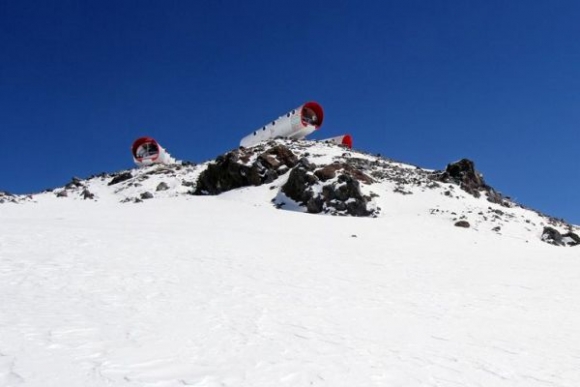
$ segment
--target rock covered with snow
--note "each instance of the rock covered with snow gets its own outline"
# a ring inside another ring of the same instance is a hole
[[[2,191],[0,191],[0,204],[9,203],[14,203],[14,204],[23,202],[28,201],[32,199],[30,195],[18,195],[12,194],[8,192]]]
[[[364,194],[361,189],[361,183],[372,184],[374,180],[359,169],[347,163],[341,162],[335,162],[331,164],[319,167],[309,163],[307,159],[302,159],[301,163],[292,170],[285,184],[281,187],[281,192],[291,199],[305,206],[308,213],[324,213],[336,215],[367,216],[376,216],[379,211],[375,208],[369,208],[368,204],[373,198]],[[278,205],[282,207],[285,203],[279,201]]]
[[[541,239],[546,242],[558,246],[575,246],[580,244],[580,236],[572,231],[568,231],[564,233],[559,232],[558,230],[554,228],[549,226],[545,226],[542,234]]]

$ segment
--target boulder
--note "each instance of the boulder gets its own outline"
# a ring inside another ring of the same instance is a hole
[[[71,180],[71,182],[67,183],[65,187],[66,189],[70,189],[79,187],[83,187],[83,184],[82,179],[81,179],[77,177],[73,177]]]
[[[357,180],[366,184],[371,184],[375,181],[371,177],[367,175],[358,168],[348,163],[335,162],[316,170],[315,174],[323,181],[326,181],[335,178],[338,170],[351,176]]]
[[[441,182],[453,182],[460,185],[460,187],[469,193],[479,198],[480,192],[478,191],[485,189],[486,185],[481,174],[476,171],[473,161],[467,159],[463,159],[454,163],[448,164],[445,171],[441,177]]]
[[[361,182],[368,183],[374,181],[361,171],[347,164],[334,163],[317,169],[304,158],[291,172],[286,183],[282,186],[281,190],[287,197],[304,206],[309,213],[325,213],[337,215],[370,216],[377,214],[374,210],[368,210],[367,205],[371,199],[363,195],[360,186]]]
[[[545,226],[541,238],[544,242],[558,246],[575,246],[580,245],[580,236],[573,232],[569,231],[565,233],[561,233],[553,227]]]
[[[94,199],[95,195],[89,191],[89,190],[85,188],[82,192],[81,195],[84,200],[90,200]]]
[[[557,246],[564,246],[565,244],[563,240],[562,234],[557,230],[551,227],[547,226],[545,226],[541,237],[542,241]]]
[[[109,186],[114,185],[119,183],[130,179],[134,177],[133,176],[130,172],[124,172],[114,176],[112,180],[108,183]]]
[[[255,152],[260,148],[240,148],[217,158],[215,162],[211,164],[199,176],[194,194],[199,195],[207,194],[214,195],[234,189],[249,186],[256,186],[269,183],[275,180],[297,164],[298,160],[294,153],[286,147],[282,145],[277,145],[255,156]]]
[[[169,189],[170,188],[167,183],[163,182],[161,182],[157,185],[156,190],[157,191],[165,191]]]
[[[486,184],[481,173],[478,172],[475,168],[474,162],[468,159],[461,159],[463,160],[448,164],[445,171],[437,173],[433,176],[433,179],[445,183],[454,183],[459,185],[463,190],[477,198],[481,196],[481,191],[485,192],[490,202],[500,204],[504,204],[503,197],[490,186]]]
[[[565,241],[566,242],[568,246],[575,246],[580,245],[580,236],[573,232],[570,231],[562,235],[563,241]]]

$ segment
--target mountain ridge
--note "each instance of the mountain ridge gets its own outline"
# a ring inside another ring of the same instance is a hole
[[[83,179],[75,177],[64,186],[29,195],[16,195],[0,192],[0,203],[33,203],[56,199],[61,200],[116,201],[122,203],[137,203],[158,198],[193,197],[201,195],[215,195],[236,189],[268,186],[267,203],[277,209],[345,216],[388,217],[390,211],[397,211],[396,207],[407,208],[410,214],[444,217],[454,226],[485,230],[500,234],[515,232],[528,238],[538,238],[554,245],[573,246],[580,244],[579,227],[519,204],[487,184],[471,160],[465,159],[449,164],[443,170],[433,170],[395,161],[382,156],[344,148],[334,144],[304,140],[275,139],[250,148],[238,148],[203,163],[179,162],[169,165],[160,164],[110,173],[102,173]]]

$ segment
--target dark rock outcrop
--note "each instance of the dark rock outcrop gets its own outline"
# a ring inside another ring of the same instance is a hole
[[[563,246],[564,244],[562,240],[562,234],[557,230],[551,227],[547,226],[543,228],[543,232],[541,238],[544,242],[558,246]]]
[[[570,231],[563,234],[558,231],[554,227],[545,226],[541,238],[545,242],[557,246],[575,246],[580,245],[580,236]]]
[[[372,179],[361,171],[347,164],[341,163],[334,163],[317,169],[304,158],[291,172],[287,182],[282,186],[281,191],[289,198],[305,206],[308,213],[328,213],[337,215],[368,216],[375,215],[376,211],[367,208],[370,198],[363,195],[360,186],[361,182],[368,184],[373,183]]]
[[[470,226],[471,226],[469,222],[465,220],[459,220],[461,221],[457,221],[454,225],[457,227],[466,228],[470,228]]]
[[[448,164],[445,171],[440,177],[438,181],[445,182],[453,182],[459,185],[463,189],[474,196],[479,197],[480,195],[480,190],[484,190],[487,186],[484,181],[482,175],[476,171],[473,161],[467,159],[463,159],[455,163]]]
[[[313,194],[309,188],[318,183],[319,179],[313,172],[315,168],[314,165],[310,164],[307,159],[301,159],[298,165],[291,171],[287,181],[282,187],[281,190],[286,196],[297,202],[302,203],[307,206],[308,212],[321,212],[317,210],[319,206],[318,203],[309,203],[313,198]]]
[[[0,204],[2,204],[8,202],[15,202],[14,195],[10,193],[4,191],[0,191]]]
[[[315,171],[316,176],[320,178],[320,180],[325,181],[335,178],[337,174],[337,170],[343,174],[346,174],[361,182],[368,184],[372,184],[374,182],[372,178],[364,173],[358,167],[353,166],[349,163],[345,163],[335,162],[319,169]]]
[[[248,149],[242,148],[235,150],[217,158],[215,162],[209,165],[206,170],[202,172],[198,179],[194,194],[199,195],[207,194],[214,195],[230,190],[247,186],[256,186],[269,183],[285,173],[297,164],[298,160],[294,153],[286,147],[282,145],[277,145],[256,156],[255,155],[256,149],[252,148]],[[252,158],[256,159],[250,163]]]
[[[570,231],[570,232],[563,234],[563,240],[565,240],[568,246],[575,246],[580,245],[580,236],[577,235],[577,234]]]
[[[70,182],[65,185],[66,190],[67,189],[71,189],[81,187],[83,187],[83,184],[82,179],[81,179],[77,177],[73,177]]]
[[[467,159],[463,159],[454,163],[448,164],[445,171],[434,174],[433,179],[440,182],[447,183],[454,183],[459,185],[463,190],[477,198],[481,196],[481,192],[485,192],[487,195],[490,202],[504,205],[502,196],[484,181],[483,176],[476,169],[473,161]]]
[[[169,189],[169,187],[166,182],[161,182],[157,185],[156,190],[157,191],[165,191]]]
[[[108,184],[109,186],[117,184],[130,179],[134,177],[133,176],[130,172],[123,172],[113,177],[113,178]]]
[[[89,191],[89,190],[85,188],[82,192],[81,194],[82,198],[86,200],[90,200],[94,199],[95,195]]]

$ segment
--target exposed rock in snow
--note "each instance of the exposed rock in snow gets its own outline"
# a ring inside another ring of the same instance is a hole
[[[456,227],[465,228],[469,228],[471,226],[469,222],[464,220],[460,220],[462,221],[457,221],[455,224]]]
[[[198,179],[197,186],[195,193],[200,195],[207,194],[213,195],[234,189],[249,186],[255,186],[270,183],[280,176],[284,174],[297,163],[298,159],[285,145],[274,145],[261,153],[263,148],[258,147],[237,149],[217,158],[215,163],[209,163]]]
[[[107,184],[110,185],[114,185],[130,179],[134,176],[129,172],[123,172],[114,176],[112,180]]]
[[[90,199],[90,200],[94,199],[95,195],[88,190],[89,189],[84,189],[82,192],[82,196],[84,200]]]
[[[140,196],[140,198],[144,200],[146,199],[150,199],[154,198],[153,194],[147,191],[145,192],[143,192]]]
[[[65,189],[72,189],[80,187],[83,187],[83,181],[82,179],[77,177],[73,177],[71,181],[66,186],[65,184]]]
[[[165,191],[169,189],[169,187],[166,182],[161,182],[157,185],[156,190],[157,191]]]
[[[363,194],[360,186],[361,182],[369,184],[373,182],[372,178],[366,175],[360,170],[348,164],[336,162],[317,169],[311,164],[303,161],[299,166],[295,167],[290,174],[287,181],[282,187],[281,191],[288,197],[301,204],[305,205],[309,213],[327,213],[335,215],[369,216],[377,214],[376,210],[368,209],[367,205],[371,198]]]
[[[561,233],[556,229],[549,226],[545,226],[541,238],[545,242],[558,246],[575,246],[580,244],[580,236],[573,232],[569,231],[565,233]]]
[[[495,191],[492,187],[485,183],[482,174],[476,171],[474,162],[467,159],[463,159],[457,162],[448,164],[445,171],[441,173],[435,173],[434,178],[439,181],[446,183],[451,182],[458,184],[460,188],[477,198],[481,196],[481,192],[486,193],[490,202],[500,204],[504,204],[503,199],[499,193]]]
[[[31,196],[29,195],[15,195],[8,192],[2,191],[0,191],[0,204],[9,203],[15,203],[13,204],[24,202],[31,200]]]

